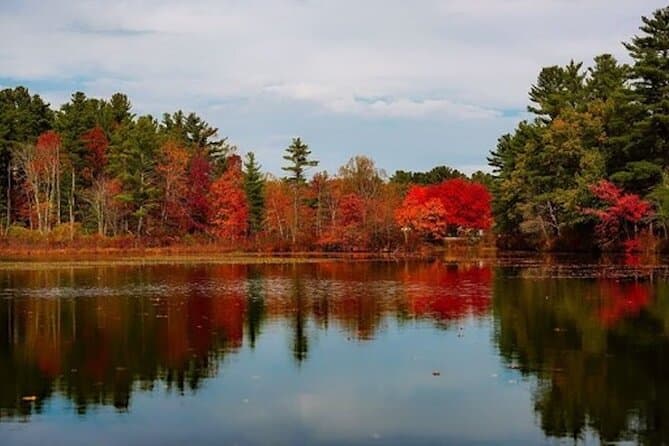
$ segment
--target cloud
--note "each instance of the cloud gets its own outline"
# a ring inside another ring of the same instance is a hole
[[[263,105],[285,116],[301,111],[310,115],[295,116],[295,123],[311,123],[312,128],[298,129],[301,133],[343,132],[343,128],[328,130],[323,122],[343,122],[335,117],[394,123],[405,119],[420,127],[427,122],[446,128],[463,121],[484,122],[488,132],[512,125],[507,110],[524,110],[527,100],[527,90],[542,66],[569,62],[571,58],[588,61],[598,53],[610,52],[624,59],[626,55],[620,43],[637,31],[640,16],[666,5],[660,0],[419,0],[408,5],[404,0],[263,0],[152,0],[107,2],[100,0],[36,1],[4,0],[0,6],[0,78],[11,82],[50,86],[46,96],[60,102],[75,88],[83,88],[92,95],[107,96],[120,89],[129,94],[139,111],[157,113],[181,107],[210,114],[206,117],[222,128],[230,128],[223,120],[235,122],[235,114],[257,120],[254,130],[228,135],[241,143],[257,141],[259,132],[268,142],[277,131],[270,126]],[[484,163],[485,153],[493,146],[498,135],[489,133],[483,146],[472,146],[482,138],[469,138],[453,143],[478,154],[479,161],[456,159],[452,163]],[[377,153],[383,127],[366,136],[371,156]],[[421,141],[434,153],[441,141]],[[211,103],[223,104],[218,108],[208,108]]]
[[[420,99],[384,97],[362,97],[341,95],[335,90],[312,84],[287,84],[289,85],[268,86],[264,91],[288,98],[313,102],[321,105],[331,111],[336,113],[351,114],[368,117],[419,118],[451,117],[459,119],[482,119],[502,116],[503,112],[474,105],[458,103],[442,98],[434,98]]]

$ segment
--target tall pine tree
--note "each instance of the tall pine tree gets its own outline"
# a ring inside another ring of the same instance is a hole
[[[249,230],[251,234],[255,234],[261,231],[265,208],[264,183],[261,167],[257,161],[253,152],[248,152],[244,164],[244,188],[248,204],[249,214]]]
[[[286,150],[286,154],[282,157],[289,162],[288,166],[281,168],[290,174],[284,179],[291,185],[293,193],[293,216],[291,236],[293,245],[296,243],[299,224],[299,204],[301,200],[301,191],[306,181],[305,173],[308,168],[317,166],[319,162],[310,158],[311,152],[307,144],[303,143],[300,137],[293,138],[291,145]]]
[[[641,34],[632,38],[630,42],[625,44],[634,62],[632,69],[632,82],[634,89],[636,102],[640,110],[640,118],[636,123],[631,135],[630,150],[637,154],[638,158],[656,162],[665,167],[669,166],[669,7],[665,7],[654,12],[652,16],[642,18],[643,23],[640,28]]]

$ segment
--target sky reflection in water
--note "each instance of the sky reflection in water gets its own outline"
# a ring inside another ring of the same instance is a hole
[[[651,444],[669,441],[669,343],[669,302],[666,282],[583,278],[525,277],[523,268],[503,268],[481,263],[332,263],[293,265],[219,265],[106,267],[0,272],[0,444],[76,444],[369,444],[536,444],[557,442],[630,440]]]

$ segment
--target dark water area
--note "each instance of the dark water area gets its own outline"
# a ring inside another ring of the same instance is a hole
[[[536,262],[325,262],[312,264],[107,266],[0,270],[0,445],[212,445],[389,444],[393,445],[452,444],[474,445],[595,444],[614,442],[655,445],[669,443],[669,280],[646,269],[573,264],[547,265]]]

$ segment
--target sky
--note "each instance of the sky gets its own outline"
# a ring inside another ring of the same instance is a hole
[[[294,136],[302,136],[320,163],[319,169],[333,172],[353,155],[367,155],[390,174],[396,170],[427,170],[442,163],[469,172],[486,168],[486,156],[501,135],[513,130],[518,121],[526,117],[527,93],[542,66],[568,63],[572,58],[588,65],[594,56],[606,52],[628,62],[622,43],[638,32],[640,18],[667,4],[657,0],[405,0],[55,0],[0,0],[0,88],[25,85],[57,107],[79,89],[94,97],[108,97],[118,90],[129,95],[136,113],[158,116],[181,109],[198,113],[245,153],[253,149],[266,171],[280,173],[282,153]]]

